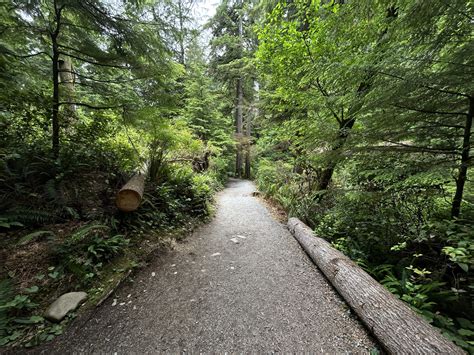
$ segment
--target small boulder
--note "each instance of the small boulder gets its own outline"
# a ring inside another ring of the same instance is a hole
[[[50,305],[46,312],[45,317],[47,319],[54,322],[59,322],[65,317],[67,313],[77,308],[87,297],[87,293],[83,292],[70,292],[60,296],[59,298]]]

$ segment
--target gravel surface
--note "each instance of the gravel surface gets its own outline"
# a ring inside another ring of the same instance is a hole
[[[79,320],[64,334],[42,349],[43,353],[97,352],[118,353],[146,353],[187,351],[192,352],[261,352],[303,351],[333,353],[367,352],[376,347],[374,341],[303,251],[284,225],[278,223],[251,193],[256,190],[252,182],[232,180],[226,189],[218,195],[218,210],[212,222],[198,229],[173,251],[158,258],[134,277],[133,283],[126,283],[100,307],[87,322]]]

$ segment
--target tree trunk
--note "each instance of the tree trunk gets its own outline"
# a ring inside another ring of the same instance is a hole
[[[71,59],[63,56],[62,55],[58,62],[59,72],[59,83],[61,87],[60,96],[66,98],[66,100],[70,102],[74,102],[74,77]],[[62,114],[61,113],[62,121],[59,123],[63,126],[63,131],[66,130],[67,131],[63,133],[73,134],[76,121],[76,106],[72,103],[67,105],[63,105]]]
[[[63,56],[62,57],[59,61],[58,68],[59,66],[59,76],[60,82],[63,86],[64,87],[66,92],[68,93],[72,93],[74,89],[74,77],[71,59],[70,59]]]
[[[184,36],[185,38],[184,29],[184,20],[183,7],[182,0],[178,0],[178,9],[179,29],[179,38],[180,56],[179,60],[180,64],[185,65],[185,55]]]
[[[456,189],[452,204],[452,208],[451,213],[452,218],[458,218],[460,214],[461,210],[461,206],[463,197],[464,186],[467,179],[467,175],[468,167],[470,159],[470,142],[472,125],[473,121],[474,107],[474,98],[470,96],[469,101],[469,110],[466,116],[466,121],[464,126],[463,143],[461,158],[461,164],[459,168],[459,172],[456,181]]]
[[[251,137],[252,121],[253,111],[247,115],[246,130],[246,141],[245,162],[245,173],[244,177],[247,179],[251,179]]]
[[[59,90],[58,69],[58,65],[59,55],[57,49],[57,44],[54,39],[53,46],[53,54],[52,58],[53,72],[53,87],[52,110],[52,147],[53,157],[56,159],[59,155],[59,149],[60,140],[59,136],[60,132],[59,123]]]
[[[58,68],[59,64],[59,52],[57,39],[59,34],[61,22],[61,13],[62,9],[57,7],[56,1],[54,1],[55,14],[56,26],[55,30],[50,35],[52,42],[52,64],[53,86],[52,109],[52,151],[54,159],[59,158],[60,142],[59,110],[59,72]]]
[[[346,140],[349,135],[349,132],[352,128],[355,123],[355,119],[350,119],[341,122],[339,129],[339,134],[337,142],[332,148],[332,152],[336,152],[340,150],[344,145]],[[318,190],[326,190],[329,186],[332,179],[333,174],[337,164],[333,159],[322,172],[320,179],[319,178]]]
[[[289,229],[314,262],[349,305],[388,352],[392,354],[465,354],[462,350],[443,336],[440,332],[415,313],[410,307],[398,299],[357,265],[340,252],[336,250],[326,241],[313,235],[313,231],[296,218],[291,218],[288,222]]]
[[[122,188],[117,194],[116,199],[116,204],[118,208],[122,211],[127,212],[135,211],[139,206],[141,202],[143,195],[145,183],[145,173],[138,173],[131,178]]]
[[[236,130],[237,143],[236,162],[236,177],[242,177],[243,157],[243,148],[242,144],[243,132],[243,79],[241,74],[237,81],[237,89]],[[243,1],[239,0],[239,22],[238,26],[239,36],[240,58],[242,57],[243,49],[243,34],[242,11],[242,2]]]
[[[237,143],[236,164],[236,177],[242,177],[243,157],[243,148],[242,144],[243,132],[243,97],[242,78],[239,78],[237,82],[237,97],[236,132]]]

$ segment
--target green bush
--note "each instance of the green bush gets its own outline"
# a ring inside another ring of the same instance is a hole
[[[31,295],[38,291],[38,287],[34,286],[25,290],[20,294],[15,294],[11,280],[7,279],[0,281],[0,346],[3,346],[18,339],[22,334],[22,329],[26,326],[42,322],[43,318],[39,316],[31,315],[30,316],[29,311],[34,310],[38,305],[31,300]]]
[[[257,175],[259,189],[279,202],[292,216],[296,216],[315,229],[316,234],[326,239],[369,272],[392,292],[412,307],[434,325],[442,329],[445,335],[467,350],[472,351],[472,324],[466,320],[473,317],[472,299],[474,295],[473,278],[474,258],[474,225],[471,219],[446,220],[448,206],[445,202],[446,191],[441,187],[443,177],[436,173],[421,174],[416,167],[408,164],[395,170],[387,166],[375,171],[350,163],[343,171],[339,171],[335,185],[327,191],[317,191],[310,175],[305,170],[299,174],[293,172],[293,165],[284,161],[272,161],[260,159]],[[466,204],[465,215],[470,216],[470,210]],[[377,164],[373,163],[370,168],[374,170]]]
[[[63,242],[56,247],[55,253],[60,273],[62,268],[72,273],[78,277],[82,283],[86,283],[99,274],[103,265],[117,255],[128,245],[130,240],[121,235],[108,235],[109,227],[104,225],[92,224],[80,228]]]

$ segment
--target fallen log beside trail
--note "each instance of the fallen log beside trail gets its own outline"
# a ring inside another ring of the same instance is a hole
[[[347,257],[335,249],[324,239],[314,236],[313,231],[297,218],[290,218],[288,222],[289,229],[307,253],[339,293],[386,350],[390,353],[409,354],[464,354],[463,350],[447,339],[436,329],[419,316],[407,305],[396,297]]]
[[[118,208],[122,211],[126,212],[130,212],[136,210],[139,206],[141,202],[143,195],[145,183],[145,174],[139,173],[133,176],[120,190],[117,194],[116,199],[116,204]]]

